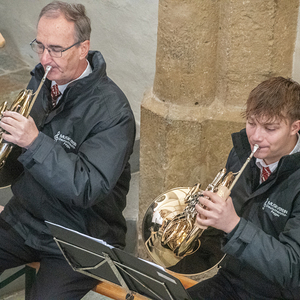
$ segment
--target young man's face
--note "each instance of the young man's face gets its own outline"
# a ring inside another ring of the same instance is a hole
[[[296,121],[292,123],[286,119],[279,120],[279,118],[275,118],[271,121],[264,116],[258,117],[251,116],[247,119],[246,126],[246,131],[249,142],[253,151],[253,145],[257,144],[259,148],[254,155],[256,158],[260,158],[264,160],[266,164],[270,164],[275,162],[279,160],[282,156],[287,155],[292,151],[295,146],[297,142],[297,133],[300,128],[300,120]]]

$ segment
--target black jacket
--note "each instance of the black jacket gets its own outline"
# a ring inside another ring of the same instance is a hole
[[[241,220],[234,230],[227,235],[223,250],[227,255],[223,261],[221,271],[235,286],[247,290],[253,299],[300,299],[300,165],[300,153],[281,157],[277,168],[264,183],[259,184],[259,169],[255,163],[255,157],[250,161],[232,191],[231,195],[237,212]],[[251,152],[245,129],[240,132],[233,134],[233,142],[234,146],[228,158],[227,169],[236,172],[240,169]]]
[[[93,71],[89,76],[71,83],[64,92],[58,105],[54,110],[50,110],[50,81],[46,80],[31,111],[31,115],[34,119],[40,131],[39,135],[32,145],[18,159],[24,167],[24,171],[12,185],[13,197],[6,206],[1,216],[19,232],[25,239],[27,244],[39,250],[58,252],[57,248],[44,221],[50,221],[95,237],[100,238],[115,246],[125,247],[126,222],[122,214],[126,204],[126,195],[129,189],[130,173],[129,158],[132,151],[135,135],[135,123],[133,114],[126,97],[123,93],[106,75],[106,64],[100,52],[90,52],[88,58]],[[28,88],[36,91],[44,74],[43,67],[39,64],[33,71]]]

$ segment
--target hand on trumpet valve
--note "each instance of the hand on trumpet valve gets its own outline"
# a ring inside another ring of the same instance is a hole
[[[231,197],[227,197],[226,201],[217,194],[209,191],[204,191],[202,196],[198,198],[199,202],[195,207],[197,211],[196,223],[201,226],[210,226],[223,231],[227,233],[231,232],[239,222],[240,220],[239,216],[237,215],[233,205]]]
[[[0,122],[0,126],[2,129],[2,140],[6,141],[27,149],[31,145],[38,135],[39,133],[34,121],[30,116],[27,118],[18,113],[14,111],[4,111]]]

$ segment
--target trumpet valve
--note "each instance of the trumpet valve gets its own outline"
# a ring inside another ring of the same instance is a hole
[[[7,108],[7,101],[6,101],[2,103],[0,107],[0,118],[2,118],[3,111],[4,112]]]

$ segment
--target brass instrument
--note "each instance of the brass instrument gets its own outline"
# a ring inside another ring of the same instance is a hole
[[[34,94],[33,91],[28,89],[24,89],[19,93],[17,97],[11,105],[8,110],[8,105],[7,101],[3,102],[0,106],[0,116],[2,117],[3,111],[14,111],[19,113],[27,118],[29,115],[35,101],[46,78],[52,66],[47,66],[45,73],[37,90]],[[0,170],[3,168],[14,146],[13,144],[3,141],[2,136],[3,131],[0,127]],[[3,184],[0,185],[3,186]]]
[[[220,261],[224,255],[221,251],[221,237],[223,233],[217,229],[202,227],[196,223],[197,212],[195,206],[198,202],[198,198],[203,195],[203,190],[200,189],[200,183],[192,187],[181,187],[170,190],[158,196],[149,207],[145,215],[143,222],[143,238],[149,254],[155,262],[172,271],[186,275],[197,274],[210,269]],[[238,179],[258,148],[256,144],[252,152],[238,173],[234,173],[230,172],[226,174],[226,168],[222,169],[208,186],[206,190],[217,193],[220,197],[226,200]]]

